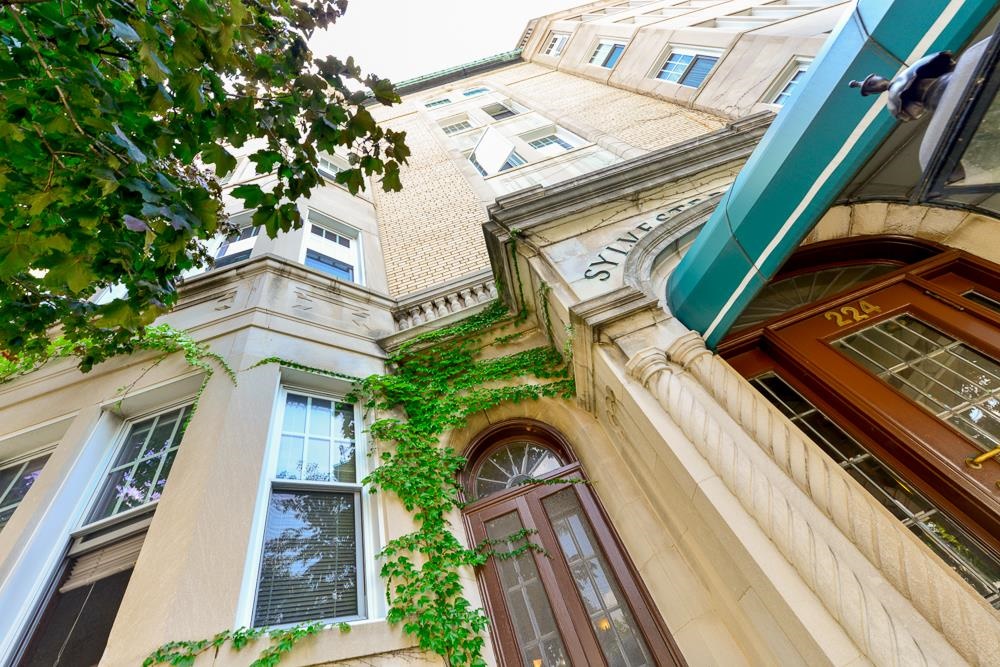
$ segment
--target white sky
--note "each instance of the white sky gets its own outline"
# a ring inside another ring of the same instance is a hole
[[[365,73],[373,73],[396,82],[514,49],[529,19],[582,4],[583,0],[505,0],[498,2],[478,0],[350,0],[346,14],[331,30],[314,36],[311,45],[316,55],[353,56]]]

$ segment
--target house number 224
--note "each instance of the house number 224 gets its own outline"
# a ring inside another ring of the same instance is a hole
[[[838,309],[824,312],[824,317],[828,320],[835,321],[838,327],[847,326],[867,319],[871,313],[879,313],[882,309],[878,306],[872,304],[864,300],[858,301],[856,307],[852,305],[843,306]]]

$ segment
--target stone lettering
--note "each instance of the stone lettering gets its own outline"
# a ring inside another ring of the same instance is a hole
[[[605,281],[609,279],[611,274],[607,270],[603,270],[595,271],[592,269],[587,269],[584,275],[585,279],[592,279],[596,278],[602,281]]]

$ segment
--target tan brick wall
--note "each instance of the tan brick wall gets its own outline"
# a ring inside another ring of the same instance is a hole
[[[433,91],[421,91],[394,108],[373,110],[379,119],[394,130],[405,130],[412,155],[402,172],[403,192],[386,194],[376,187],[373,191],[390,294],[400,296],[488,267],[488,258],[480,226],[487,220],[483,198],[469,182],[457,152],[449,152],[445,135],[435,136],[419,102],[433,95]],[[467,80],[464,84],[483,83],[510,91],[514,99],[560,123],[574,121],[577,126],[589,126],[645,151],[673,144],[722,127],[725,121],[712,115],[530,63],[522,63]],[[441,91],[464,86],[462,81],[442,87]]]
[[[377,187],[373,189],[389,291],[394,296],[404,295],[486,267],[489,263],[481,226],[487,219],[485,207],[444,147],[416,114],[395,118],[390,124],[393,129],[405,130],[412,155],[402,173],[403,190],[398,193],[386,193]]]

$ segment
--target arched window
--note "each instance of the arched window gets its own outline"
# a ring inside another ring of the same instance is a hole
[[[818,244],[800,252],[749,307],[744,330],[735,332],[720,344],[718,351],[770,401],[914,533],[995,606],[1000,607],[1000,437],[1000,267],[964,253],[913,240],[889,239]]]
[[[496,554],[478,573],[481,587],[492,621],[491,628],[500,664],[528,667],[562,667],[570,665],[619,665],[626,667],[684,664],[598,503],[567,443],[559,434],[537,422],[521,420],[496,425],[479,436],[467,452],[469,462],[462,481],[469,504],[465,508],[466,521],[476,544],[488,540]]]

